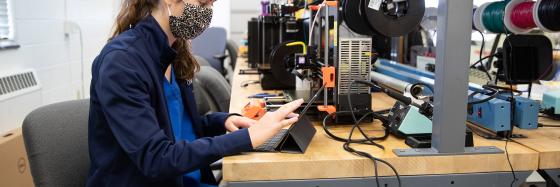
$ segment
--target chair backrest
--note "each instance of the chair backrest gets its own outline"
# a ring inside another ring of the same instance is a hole
[[[223,55],[226,49],[227,33],[225,29],[220,27],[212,27],[205,30],[201,35],[197,37],[192,40],[192,49],[194,54],[202,57],[208,61],[211,65],[213,67],[219,72],[223,72],[223,62],[213,57],[217,55]]]
[[[227,40],[226,48],[227,48],[228,53],[230,61],[230,64],[233,70],[235,67],[238,55],[239,48],[235,41],[231,40]]]
[[[194,97],[196,101],[197,110],[199,115],[204,115],[212,112],[217,111],[217,107],[211,99],[210,96],[203,87],[201,82],[195,79],[195,81],[193,81],[193,89]]]
[[[25,119],[23,123],[23,134],[25,146],[29,157],[30,167],[34,182],[36,186],[85,186],[89,171],[90,163],[88,145],[88,124],[89,100],[77,100],[48,105],[37,109],[30,113]]]
[[[196,80],[205,91],[208,95],[211,100],[211,105],[214,105],[218,107],[216,112],[228,112],[229,108],[231,89],[230,85],[220,73],[214,69],[206,66],[202,66],[200,70],[196,75]]]
[[[195,60],[197,61],[200,66],[208,66],[212,67],[207,60],[200,56],[196,55],[194,55]]]

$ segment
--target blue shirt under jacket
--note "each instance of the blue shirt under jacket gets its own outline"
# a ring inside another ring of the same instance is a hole
[[[87,186],[183,186],[183,175],[200,169],[201,183],[216,184],[208,165],[225,156],[251,150],[251,143],[247,129],[243,129],[224,135],[225,131],[224,123],[229,114],[223,113],[215,113],[200,117],[197,113],[192,87],[184,81],[177,80],[180,90],[185,112],[190,117],[195,135],[200,138],[193,141],[176,140],[173,132],[163,88],[164,72],[176,56],[176,52],[169,46],[167,37],[153,16],[147,16],[134,27],[122,33],[108,43],[94,61],[92,68],[92,78],[90,92],[90,106],[88,139],[91,164]]]
[[[197,139],[196,135],[193,128],[192,122],[189,116],[184,109],[184,105],[181,97],[181,93],[180,88],[175,79],[175,75],[173,69],[171,72],[170,80],[163,80],[164,91],[166,99],[168,109],[169,117],[171,121],[173,133],[176,141],[185,140],[191,142]],[[202,187],[211,187],[213,186],[201,183],[201,173],[199,169],[183,175],[183,186]]]

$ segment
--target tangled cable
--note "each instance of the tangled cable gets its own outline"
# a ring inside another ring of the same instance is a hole
[[[369,111],[362,116],[357,118],[354,111],[350,97],[348,97],[348,105],[351,111],[340,111],[327,115],[323,120],[322,126],[325,133],[332,139],[337,141],[344,142],[343,147],[344,150],[353,154],[360,156],[365,157],[373,161],[374,167],[374,172],[377,186],[381,186],[379,181],[378,166],[378,161],[388,166],[395,174],[399,187],[401,186],[401,181],[400,176],[395,167],[388,162],[379,158],[377,158],[370,154],[369,153],[357,150],[351,147],[352,143],[364,144],[368,145],[372,145],[384,150],[385,148],[384,146],[377,143],[374,141],[386,139],[389,135],[389,131],[387,127],[389,122],[387,118],[381,114],[382,112]],[[336,115],[341,115],[344,114],[351,114],[354,123],[350,132],[348,138],[339,137],[331,132],[330,131],[327,125]],[[379,137],[371,137],[367,135],[360,125],[366,118],[367,120],[369,116],[372,116],[373,118],[381,121],[384,128],[384,134]],[[362,139],[353,139],[352,136],[356,128],[364,138]],[[358,82],[354,81],[349,85],[348,90],[350,90],[354,83],[360,83]],[[350,92],[347,93],[350,95]]]

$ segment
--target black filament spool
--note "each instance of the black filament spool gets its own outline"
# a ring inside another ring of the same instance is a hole
[[[383,2],[379,8],[379,10],[375,10],[373,7],[369,7],[371,1],[378,1],[376,0],[365,0],[361,7],[365,17],[370,26],[376,33],[390,37],[396,37],[403,36],[413,31],[421,22],[424,15],[425,7],[425,0],[407,0],[403,2],[399,2],[391,0],[383,0]],[[395,12],[394,3],[397,3],[401,11]]]
[[[371,36],[375,34],[373,30],[369,25],[364,15],[362,7],[365,2],[365,0],[343,0],[342,5],[342,13],[344,21],[350,30],[358,34]]]
[[[295,82],[295,75],[290,71],[295,67],[294,58],[296,53],[302,53],[304,48],[300,45],[288,46],[286,45],[295,41],[288,41],[278,45],[273,49],[271,53],[270,60],[271,72],[278,82],[284,85],[293,85]]]

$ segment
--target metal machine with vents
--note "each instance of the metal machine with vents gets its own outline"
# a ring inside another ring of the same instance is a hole
[[[341,111],[349,111],[348,95],[350,94],[352,105],[355,111],[359,114],[370,110],[372,105],[371,100],[371,93],[369,85],[356,84],[350,85],[353,81],[358,80],[369,81],[372,63],[371,51],[372,49],[372,42],[371,38],[340,38],[338,53],[338,60],[335,64],[337,81],[335,98],[336,108]],[[348,121],[350,116],[340,116],[334,120],[338,122]]]
[[[357,80],[366,81],[370,81],[370,74],[373,61],[373,55],[372,36],[360,35],[350,30],[341,23],[337,22],[339,15],[339,5],[334,3],[316,7],[311,7],[315,15],[311,21],[315,28],[312,32],[305,56],[306,65],[299,65],[296,61],[296,68],[298,76],[301,80],[299,84],[296,84],[296,92],[307,91],[308,95],[312,95],[322,88],[323,97],[316,102],[318,111],[331,115],[335,115],[334,120],[337,123],[353,123],[353,119],[348,111],[350,111],[349,98],[353,110],[357,116],[361,116],[372,109],[370,86],[359,84],[352,84],[352,82]],[[370,121],[374,119],[370,117],[364,121]]]

